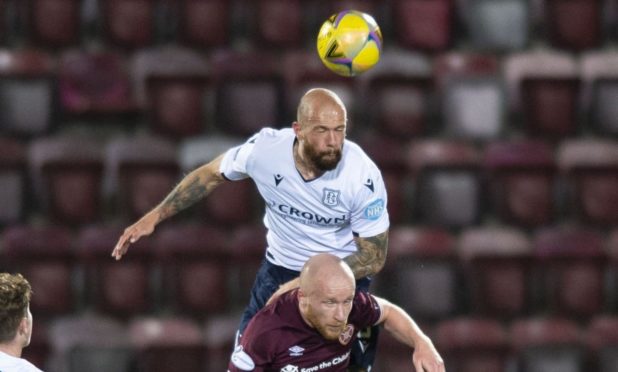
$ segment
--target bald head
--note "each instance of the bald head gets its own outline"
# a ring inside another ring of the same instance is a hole
[[[337,286],[335,287],[346,286],[355,287],[355,279],[352,271],[344,261],[336,256],[324,253],[313,256],[306,262],[301,271],[300,276],[300,287],[301,291],[307,294],[313,293],[316,290],[322,290],[329,286]]]
[[[340,122],[345,124],[347,117],[345,106],[339,97],[333,91],[322,88],[314,88],[306,92],[301,99],[298,107],[297,116],[297,121],[303,125],[313,122]]]

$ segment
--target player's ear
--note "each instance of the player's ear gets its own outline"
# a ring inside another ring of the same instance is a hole
[[[293,127],[294,133],[296,134],[297,138],[301,131],[301,126],[299,122],[298,121],[294,121],[292,124],[292,129]]]

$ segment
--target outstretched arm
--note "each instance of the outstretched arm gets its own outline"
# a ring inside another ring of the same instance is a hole
[[[426,336],[414,321],[404,310],[384,299],[374,296],[380,305],[381,311],[381,316],[378,323],[384,323],[384,327],[388,331],[399,341],[414,349],[412,359],[416,371],[421,372],[445,372],[445,366],[442,358],[427,335]]]
[[[220,184],[225,180],[219,171],[223,154],[212,161],[196,169],[183,178],[180,182],[166,197],[162,202],[132,225],[127,228],[119,239],[112,253],[112,257],[118,260],[126,253],[130,244],[134,243],[140,238],[151,234],[158,223],[186,208],[192,205],[206,196]]]

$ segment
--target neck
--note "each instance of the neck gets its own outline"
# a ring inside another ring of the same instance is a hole
[[[14,357],[20,358],[22,354],[22,347],[18,345],[16,341],[14,340],[7,343],[0,343],[0,352],[10,355]]]
[[[294,159],[296,168],[305,180],[311,180],[319,177],[325,172],[318,169],[307,159],[302,150],[302,144],[297,140],[294,144],[293,151]]]

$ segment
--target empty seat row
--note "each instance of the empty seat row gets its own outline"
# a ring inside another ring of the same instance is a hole
[[[106,122],[124,123],[133,128],[142,125],[153,131],[177,138],[210,133],[223,133],[248,136],[264,125],[281,126],[294,120],[298,99],[309,87],[322,86],[332,89],[339,94],[349,110],[351,134],[373,129],[399,137],[427,136],[436,135],[482,141],[516,136],[559,138],[588,134],[615,136],[618,132],[614,104],[618,93],[617,54],[608,50],[584,53],[580,59],[566,53],[540,49],[499,56],[493,54],[469,52],[440,54],[430,58],[417,53],[394,50],[386,53],[376,68],[355,79],[338,77],[325,68],[313,52],[293,51],[287,53],[218,51],[206,55],[174,45],[142,50],[130,58],[110,51],[92,52],[69,50],[56,57],[38,50],[14,51],[3,50],[0,54],[6,61],[0,68],[0,95],[2,99],[0,132],[25,136],[35,136],[48,133],[73,122],[102,126]]]
[[[264,229],[257,223],[226,230],[212,226],[190,223],[162,226],[154,236],[141,239],[119,263],[111,258],[111,252],[122,231],[119,225],[96,225],[83,228],[75,233],[64,227],[35,227],[23,225],[4,228],[1,237],[2,269],[23,273],[31,282],[36,294],[32,301],[32,309],[42,318],[89,309],[121,317],[168,312],[186,314],[199,318],[232,310],[244,306],[256,272],[265,252]],[[510,228],[473,228],[455,236],[442,228],[402,226],[392,228],[387,265],[376,278],[375,292],[395,301],[420,320],[435,321],[462,314],[473,314],[506,319],[534,314],[555,314],[584,320],[602,311],[618,312],[618,292],[614,283],[618,270],[618,231],[606,236],[597,230],[566,226],[542,229],[532,235]]]
[[[563,221],[577,221],[602,227],[614,225],[618,222],[617,192],[618,144],[610,140],[567,140],[556,145],[538,140],[517,140],[491,143],[481,148],[467,142],[448,140],[422,140],[402,141],[382,136],[373,135],[359,138],[359,143],[382,170],[389,196],[389,213],[394,223],[411,222],[458,228],[495,221],[527,227],[537,227]],[[0,218],[3,224],[27,220],[37,215],[61,223],[81,225],[97,221],[119,218],[126,222],[141,216],[159,203],[171,191],[182,175],[213,159],[227,149],[244,141],[241,137],[208,136],[188,139],[178,144],[166,138],[145,135],[112,137],[107,140],[96,140],[91,136],[65,134],[34,139],[27,144],[10,138],[3,138],[0,154],[4,206]],[[187,212],[187,216],[195,216],[205,221],[226,225],[235,225],[254,221],[259,217],[262,202],[250,180],[227,183]]]
[[[182,316],[138,317],[124,321],[99,315],[86,313],[42,323],[37,330],[46,333],[24,351],[24,356],[51,372],[75,372],[80,371],[113,372],[162,372],[182,370],[189,372],[225,370],[231,353],[238,316],[213,317],[202,323]],[[444,359],[449,371],[465,372],[482,371],[501,372],[506,371],[523,372],[560,371],[581,372],[586,371],[615,372],[618,344],[618,318],[614,315],[600,314],[586,323],[578,323],[566,318],[548,317],[524,317],[505,324],[490,318],[476,317],[459,317],[439,322],[434,325],[420,325],[433,340]],[[396,341],[388,332],[381,332],[376,359],[376,370],[408,370],[412,364],[412,350]]]
[[[614,0],[575,1],[545,0],[502,0],[498,2],[483,0],[399,0],[388,2],[343,0],[339,1],[267,0],[254,1],[238,0],[185,0],[173,2],[162,0],[118,0],[99,2],[92,0],[66,0],[62,1],[36,0],[25,2],[5,0],[1,9],[6,18],[11,15],[20,22],[6,22],[2,24],[3,42],[12,45],[30,43],[49,48],[64,48],[86,44],[91,41],[101,42],[109,46],[131,50],[171,41],[199,48],[228,47],[247,40],[257,48],[291,48],[312,45],[320,25],[331,14],[347,9],[358,9],[372,14],[383,28],[385,37],[400,46],[416,50],[439,51],[461,44],[480,49],[499,51],[521,49],[540,39],[554,47],[575,50],[597,48],[616,36],[616,13]]]

